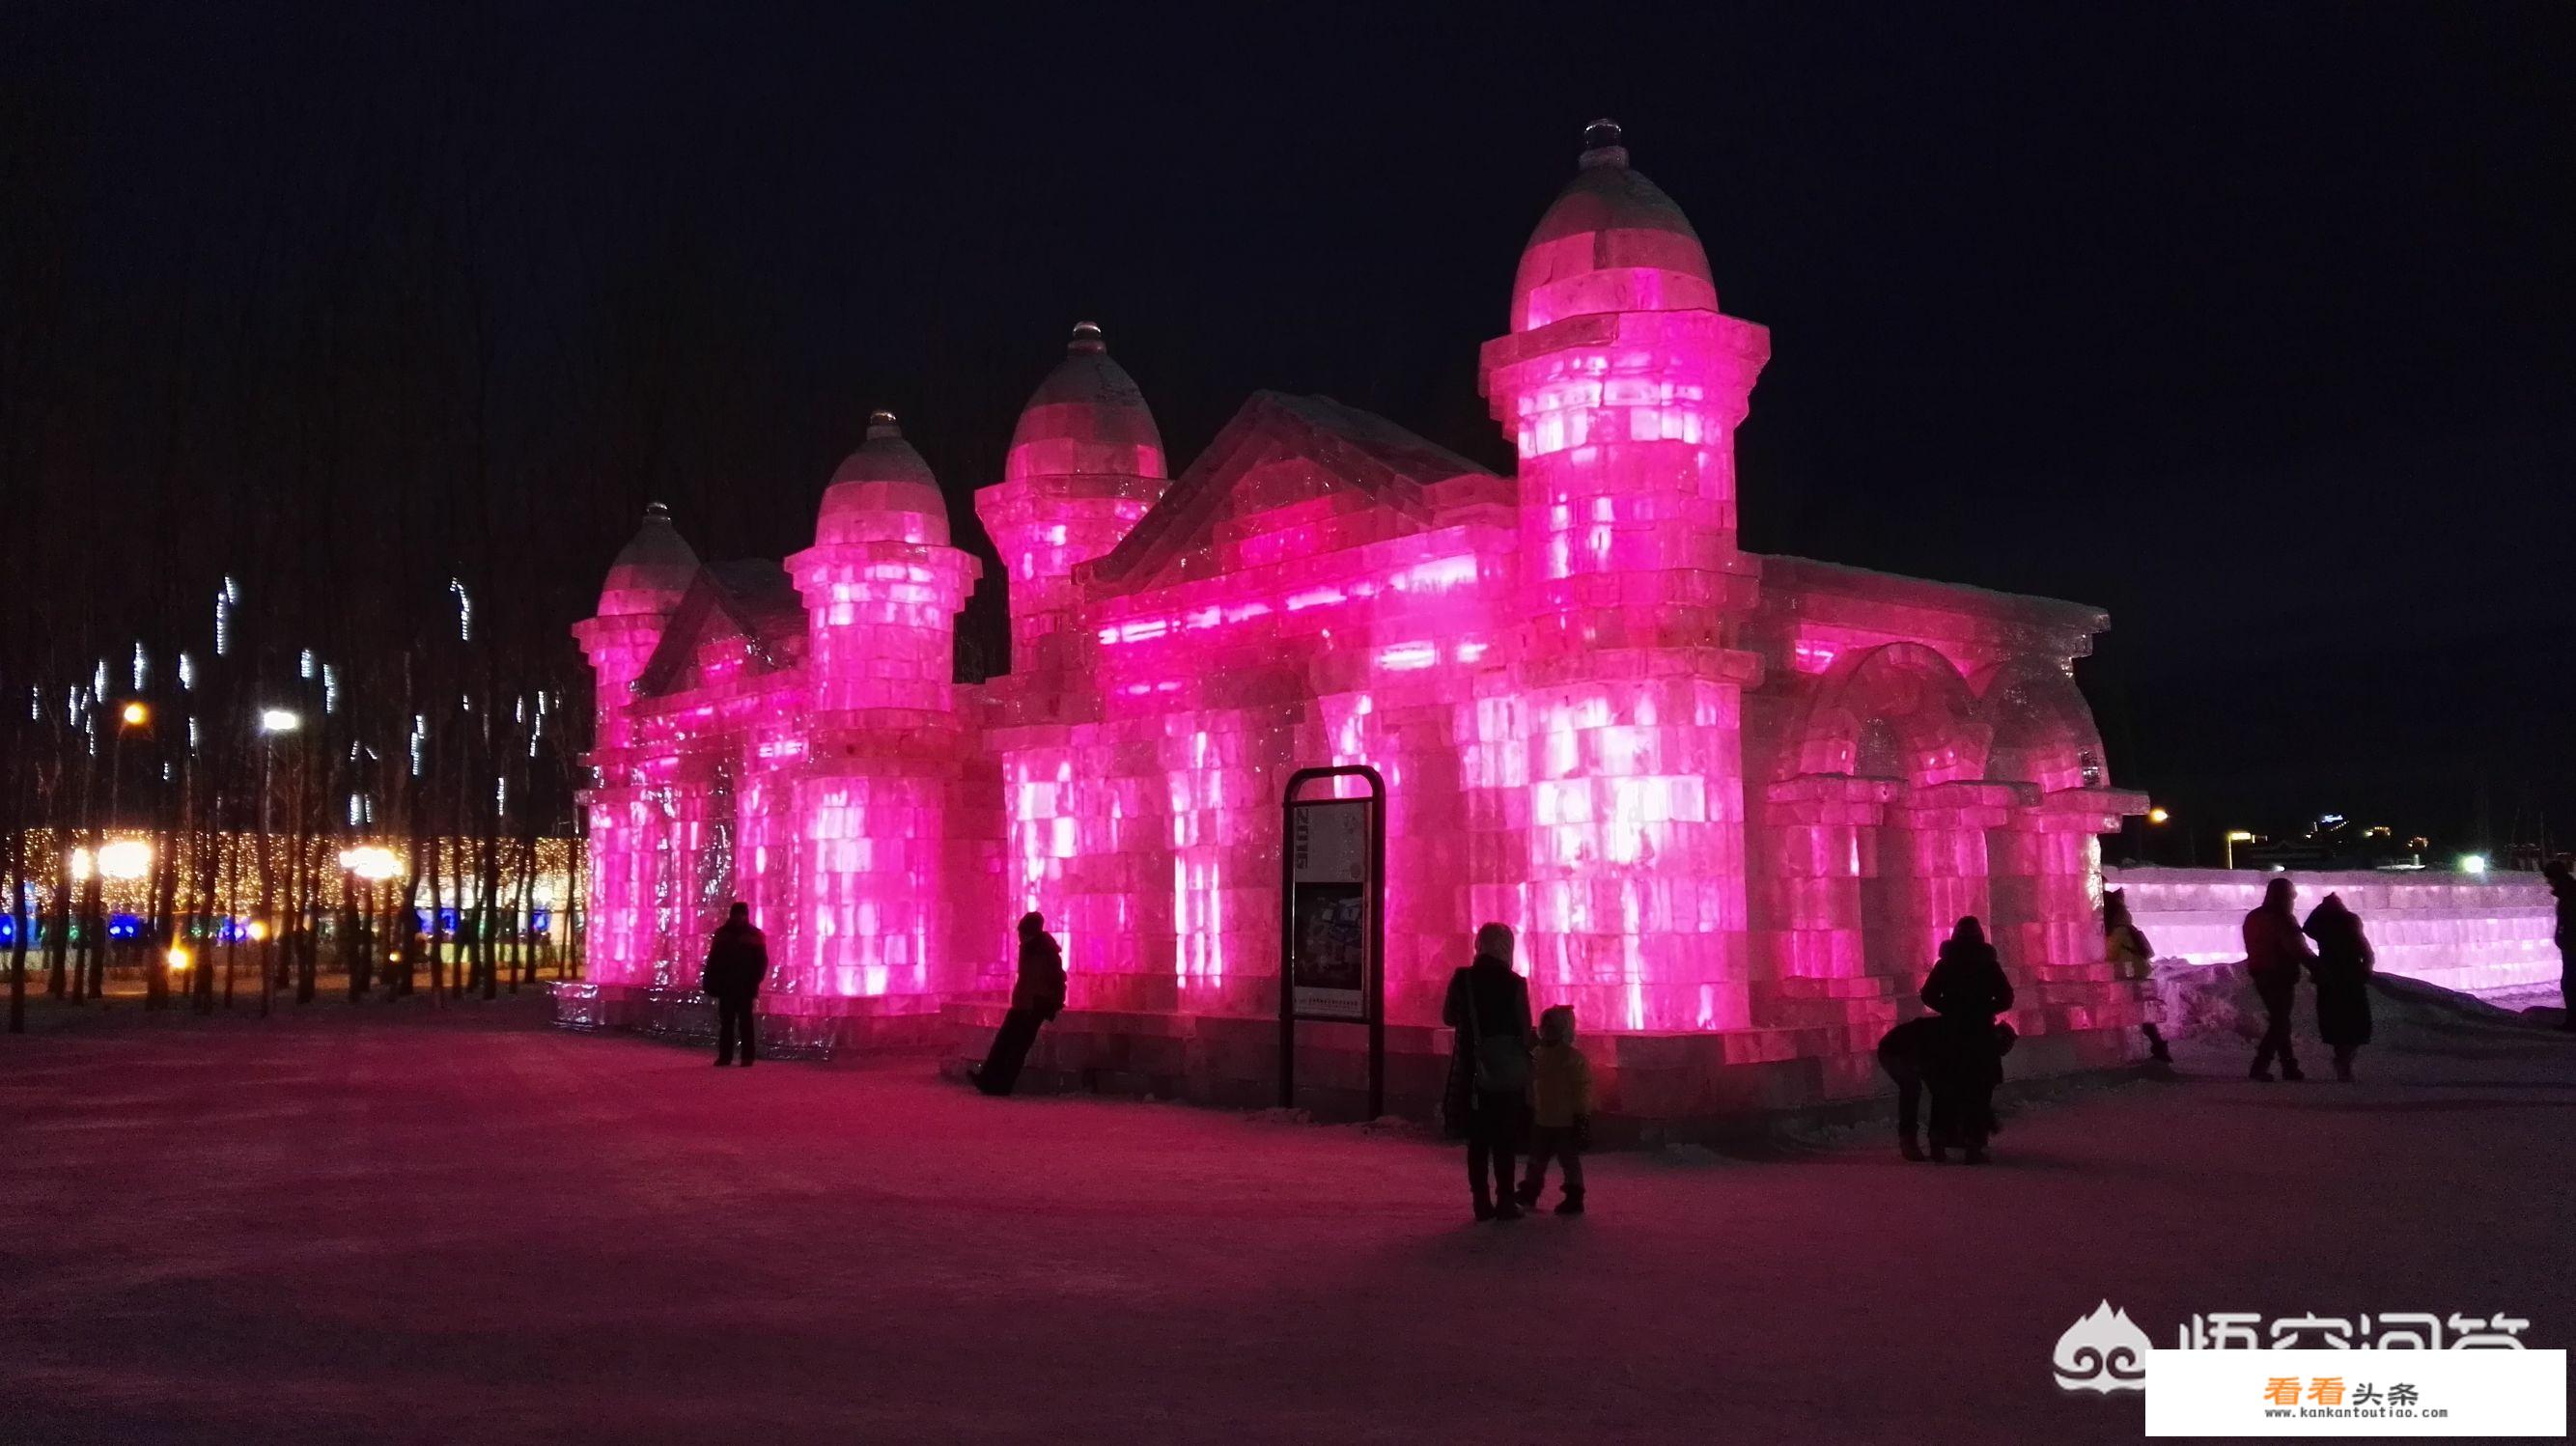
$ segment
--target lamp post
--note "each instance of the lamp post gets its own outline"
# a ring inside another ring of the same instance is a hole
[[[2227,830],[2223,837],[2224,860],[2223,867],[2232,871],[2233,867],[2233,849],[2235,844],[2241,842],[2253,842],[2257,836],[2251,832],[2243,830]]]
[[[122,746],[129,731],[147,726],[151,715],[148,706],[138,701],[127,701],[118,710],[117,725],[111,737],[107,811],[93,837],[91,848],[92,864],[85,903],[87,942],[82,992],[91,999],[103,996],[108,938],[103,894],[105,870],[96,866],[118,821],[122,773]]]
[[[254,922],[254,933],[259,934],[261,981],[260,1014],[265,1018],[272,1009],[272,998],[278,983],[276,967],[276,929],[265,927],[273,906],[274,871],[270,868],[273,764],[277,736],[298,731],[303,721],[299,713],[283,708],[265,708],[259,715],[258,724],[262,739],[261,811],[260,834],[257,861],[261,873],[259,916]]]

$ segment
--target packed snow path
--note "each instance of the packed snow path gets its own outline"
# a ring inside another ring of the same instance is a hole
[[[316,1008],[270,1021],[122,1018],[0,1041],[0,1195],[12,1208],[0,1259],[0,1438],[12,1441],[1091,1441],[2136,1440],[2136,1398],[2062,1395],[2047,1368],[2058,1332],[2108,1298],[2163,1342],[2194,1311],[2515,1313],[2531,1346],[2576,1345],[2576,1278],[2564,1266],[2567,1203],[2576,1193],[2576,1040],[2500,1022],[2403,1023],[2363,1059],[2363,1083],[2246,1084],[2233,1040],[2186,1047],[2180,1081],[2127,1083],[2021,1112],[1988,1169],[1902,1163],[1878,1130],[1761,1161],[1629,1152],[1594,1159],[1590,1217],[1471,1225],[1458,1153],[1421,1137],[1085,1097],[988,1100],[909,1061],[859,1069],[790,1064],[718,1072],[694,1049],[540,1029],[525,1006]]]

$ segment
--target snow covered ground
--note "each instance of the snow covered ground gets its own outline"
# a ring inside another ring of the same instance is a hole
[[[1596,1157],[1590,1217],[1471,1225],[1458,1154],[1422,1136],[1091,1098],[992,1100],[931,1078],[926,1063],[718,1071],[680,1047],[541,1029],[534,1006],[315,1008],[269,1022],[119,1016],[1,1042],[0,1441],[607,1441],[2069,1441],[2137,1439],[2136,1398],[2061,1394],[2047,1366],[2057,1334],[2106,1298],[2163,1341],[2194,1311],[2514,1313],[2534,1346],[2576,1346],[2576,1274],[2565,1266],[2576,1154],[2576,1041],[2520,1021],[2381,999],[2382,1035],[2357,1085],[2244,1083],[2242,1047],[2221,1031],[2186,1042],[2179,1078],[2091,1089],[2017,1114],[1988,1169],[1904,1164],[1876,1130],[1760,1159],[1648,1153]]]

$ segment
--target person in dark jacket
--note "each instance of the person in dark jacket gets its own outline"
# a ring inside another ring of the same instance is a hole
[[[1948,1146],[1962,1147],[1968,1164],[1986,1163],[1988,1138],[1993,1128],[1993,1092],[2001,1077],[1996,1019],[2013,1005],[2014,990],[1977,918],[1969,916],[1960,919],[1943,945],[1921,991],[1921,1002],[1942,1020],[1924,1082],[1931,1092],[1930,1151],[1933,1161],[1945,1160]]]
[[[1515,1159],[1524,1124],[1531,1073],[1531,1044],[1535,1037],[1526,981],[1512,970],[1514,936],[1508,925],[1487,922],[1476,933],[1474,962],[1453,972],[1444,1001],[1442,1021],[1456,1031],[1447,1112],[1450,1120],[1464,1131],[1475,1219],[1518,1219],[1523,1214],[1516,1198]]]
[[[2293,909],[2294,891],[2286,876],[2271,879],[2262,903],[2244,917],[2242,931],[2249,977],[2265,1008],[2268,1022],[2248,1078],[2270,1083],[2272,1059],[2279,1058],[2282,1079],[2295,1082],[2304,1078],[2295,1058],[2291,1034],[2297,984],[2303,969],[2313,963],[2314,955],[2301,931]]]
[[[2554,941],[2562,959],[2562,1030],[2576,1032],[2576,875],[2567,859],[2553,859],[2545,865],[2542,872],[2555,898],[2555,920]]]
[[[744,1068],[756,1063],[754,1004],[768,967],[764,933],[750,922],[747,903],[733,902],[726,922],[714,933],[702,975],[702,989],[717,1003],[717,1067],[732,1065],[738,1040]]]
[[[2356,1050],[2371,1040],[2372,1024],[2367,981],[2376,961],[2359,917],[2331,891],[2305,921],[2302,932],[2315,943],[2316,957],[2311,967],[2320,1037],[2331,1049],[2337,1079],[2351,1081]]]
[[[1042,913],[1030,912],[1019,921],[1017,974],[1009,1007],[983,1064],[968,1075],[979,1091],[996,1097],[1010,1095],[1041,1026],[1059,1015],[1067,997],[1067,981],[1060,948],[1045,929]]]

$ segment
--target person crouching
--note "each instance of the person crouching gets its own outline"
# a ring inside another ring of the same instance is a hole
[[[1535,1208],[1542,1193],[1551,1159],[1562,1161],[1562,1197],[1555,1214],[1576,1215],[1584,1213],[1585,1187],[1581,1156],[1588,1146],[1593,1099],[1592,1073],[1587,1059],[1575,1043],[1575,1010],[1559,1004],[1543,1011],[1538,1024],[1539,1043],[1532,1060],[1534,1135],[1528,1172],[1517,1193],[1523,1208]]]

